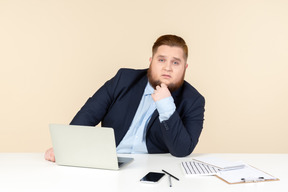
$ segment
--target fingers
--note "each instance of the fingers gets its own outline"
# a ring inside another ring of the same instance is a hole
[[[161,84],[156,86],[156,90],[158,90],[162,88],[167,88],[167,85],[165,83],[161,83]]]
[[[45,153],[45,160],[46,160],[50,161],[55,162],[55,157],[53,148],[48,149]]]
[[[151,95],[154,101],[157,101],[165,98],[171,96],[171,94],[169,90],[168,89],[167,85],[163,83],[160,83],[162,84],[156,86],[153,94]]]

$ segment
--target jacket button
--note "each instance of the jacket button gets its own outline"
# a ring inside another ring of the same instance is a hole
[[[169,126],[168,128],[167,124],[164,123],[164,126],[166,130],[169,130]]]

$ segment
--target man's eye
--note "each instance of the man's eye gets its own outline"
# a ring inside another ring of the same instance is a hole
[[[164,59],[159,59],[160,62],[164,62]]]
[[[175,61],[174,63],[173,61],[173,64],[178,65],[179,63]]]

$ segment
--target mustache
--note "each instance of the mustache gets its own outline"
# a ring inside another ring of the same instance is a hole
[[[152,76],[152,71],[150,66],[147,72],[147,74],[148,80],[151,86],[155,89],[156,89],[156,86],[160,86],[162,82],[158,79],[154,79]],[[168,90],[172,93],[173,92],[180,88],[183,85],[184,81],[184,77],[185,73],[184,72],[183,76],[180,81],[175,83],[171,83],[167,85]]]

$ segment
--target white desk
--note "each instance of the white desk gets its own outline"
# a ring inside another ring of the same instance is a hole
[[[169,154],[139,155],[130,155],[135,158],[132,163],[117,171],[82,168],[59,166],[54,163],[50,162],[44,160],[43,154],[37,153],[0,153],[0,192],[21,191],[38,191],[67,191],[71,192],[76,191],[91,192],[102,191],[106,192],[115,191],[121,191],[125,192],[134,191],[138,192],[143,191],[147,192],[152,191],[179,191],[183,192],[187,191],[194,192],[199,191],[224,192],[243,191],[248,192],[252,191],[265,192],[288,192],[288,154],[193,154],[189,157],[183,158],[176,158]],[[213,176],[206,176],[188,177],[183,174],[180,164],[183,161],[199,155],[211,155],[233,161],[241,160],[274,176],[280,178],[280,181],[239,184],[230,185]],[[157,184],[144,184],[139,181],[141,177],[150,171],[156,171],[161,172],[162,169],[170,172],[180,179],[180,182],[172,179],[173,187],[169,187],[168,177],[166,176]]]

